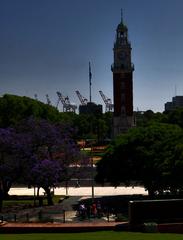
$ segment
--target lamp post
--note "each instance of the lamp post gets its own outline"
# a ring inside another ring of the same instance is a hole
[[[94,174],[93,159],[93,149],[91,144],[91,151],[90,155],[91,161],[91,186],[92,190],[91,188],[92,192],[92,202],[94,202]]]
[[[36,205],[36,201],[35,194],[36,196],[35,190],[36,192],[35,186],[35,184],[33,188],[34,188],[34,208]]]

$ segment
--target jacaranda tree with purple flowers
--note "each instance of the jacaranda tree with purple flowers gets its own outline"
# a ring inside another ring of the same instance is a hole
[[[23,152],[22,164],[24,167],[23,181],[28,184],[34,186],[41,187],[44,189],[48,199],[48,204],[52,204],[51,193],[51,188],[58,186],[61,181],[68,181],[72,176],[75,172],[71,171],[71,167],[85,163],[86,159],[81,156],[79,148],[73,138],[74,130],[67,125],[60,124],[56,123],[51,123],[46,120],[37,120],[33,118],[29,118],[29,119],[22,122],[18,125],[16,129],[16,133],[24,136],[25,143],[28,140],[28,149],[27,145],[22,148],[27,151]]]
[[[52,205],[53,203],[51,194],[50,189],[51,187],[55,187],[59,184],[60,176],[60,175],[62,171],[61,167],[58,161],[54,160],[47,159],[43,159],[34,164],[34,165],[31,170],[32,180],[31,182],[37,186],[42,187],[47,195],[48,203],[48,205]]]
[[[13,129],[0,129],[0,153],[1,151],[0,171],[5,172],[3,169],[7,168],[12,170],[11,174],[7,171],[5,175],[1,174],[1,183],[5,181],[5,176],[9,179],[11,176],[11,183],[14,181],[40,188],[41,187],[43,188],[47,196],[48,204],[52,204],[51,188],[58,186],[61,181],[68,181],[75,173],[74,168],[76,171],[78,165],[85,164],[87,159],[80,154],[80,151],[76,143],[73,138],[74,130],[67,125],[55,123],[51,123],[45,120],[30,118],[29,119],[22,121]],[[4,186],[1,191],[5,192]],[[10,155],[11,162],[8,161]],[[3,158],[5,154],[7,158]]]
[[[11,186],[12,182],[13,182],[17,179],[18,165],[18,158],[16,162],[16,146],[15,148],[16,142],[16,135],[15,130],[11,128],[8,128],[4,129],[0,128],[0,211],[2,207],[2,199],[6,197]]]
[[[14,158],[15,149],[14,148],[14,142],[16,133],[15,133],[14,129],[10,128],[6,128],[8,129],[0,129],[0,178],[1,184],[5,195],[9,189],[8,185],[12,184],[11,183],[11,182],[15,176],[15,172],[17,165]]]

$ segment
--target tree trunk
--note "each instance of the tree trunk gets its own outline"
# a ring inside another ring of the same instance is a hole
[[[3,195],[4,199],[8,198],[9,194],[8,193],[10,189],[12,184],[10,183],[12,182],[8,181],[5,180],[3,181],[2,182],[3,191],[2,189],[3,193]]]
[[[66,192],[66,196],[68,196],[68,181],[66,180],[65,184]]]
[[[37,187],[37,197],[39,197],[39,193],[40,187]]]
[[[1,189],[0,192],[0,212],[2,212],[3,202],[3,194],[1,193]]]
[[[53,202],[51,192],[49,188],[44,188],[45,191],[47,196],[47,201],[48,205],[53,205]]]

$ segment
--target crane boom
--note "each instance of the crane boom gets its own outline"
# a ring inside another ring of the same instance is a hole
[[[88,101],[86,98],[82,96],[78,90],[77,89],[76,93],[81,103],[81,105],[87,105]]]
[[[71,104],[68,96],[66,97],[62,95],[62,93],[57,91],[58,100],[57,103],[56,107],[58,108],[58,105],[60,101],[61,101],[61,102],[63,105],[63,112],[75,112],[75,111],[77,108],[77,106],[73,104]]]
[[[100,90],[99,92],[105,104],[106,110],[106,112],[112,112],[113,110],[113,105],[111,99],[106,96],[107,95],[103,95],[105,94]]]

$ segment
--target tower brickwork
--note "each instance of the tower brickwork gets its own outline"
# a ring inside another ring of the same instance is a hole
[[[133,105],[133,75],[134,67],[131,61],[131,44],[128,39],[128,29],[121,18],[121,21],[116,30],[116,37],[113,50],[114,56],[114,62],[112,65],[111,69],[113,73],[113,88],[114,104],[113,127],[113,133],[114,137],[120,134],[126,132],[130,128],[134,126]]]

